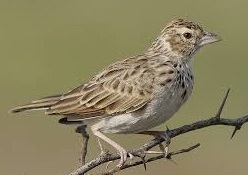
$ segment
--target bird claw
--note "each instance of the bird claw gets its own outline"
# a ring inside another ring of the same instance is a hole
[[[168,155],[169,151],[169,147],[167,145],[165,148],[163,144],[159,144],[160,150],[162,151],[149,151],[151,150],[147,151],[144,151],[145,154],[164,154],[165,159]]]
[[[167,133],[168,132],[162,132],[160,133],[154,137],[158,139],[162,138],[165,142],[165,147],[161,142],[159,145],[160,151],[146,151],[143,153],[148,154],[164,154],[165,159],[168,155],[169,151],[169,145],[171,141],[171,139]]]
[[[133,161],[134,155],[130,153],[128,153],[128,154],[128,155],[131,161],[132,159]]]
[[[163,144],[159,144],[159,147],[161,151],[164,155],[164,157],[168,157],[167,156],[169,152],[169,148],[167,142],[165,147]]]
[[[119,168],[121,168],[125,163],[127,159],[128,153],[125,149],[121,148],[123,149],[119,149],[120,161],[117,166]]]
[[[120,150],[119,151],[120,159],[121,159],[117,166],[119,168],[120,168],[124,165],[127,160],[128,156],[129,157],[131,161],[134,157],[133,154],[132,154],[128,152],[124,149]]]
[[[131,160],[135,157],[130,153],[129,153],[125,150],[121,150],[119,153],[119,154],[121,158],[120,162],[118,163],[117,168],[121,168],[125,163],[127,161],[127,157],[129,157]],[[113,161],[109,161],[106,166],[105,169],[107,170],[109,166]]]

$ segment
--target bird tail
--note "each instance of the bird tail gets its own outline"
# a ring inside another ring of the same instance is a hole
[[[56,103],[61,99],[62,95],[60,94],[61,95],[56,95],[43,98],[38,100],[32,101],[32,102],[22,106],[17,107],[11,110],[10,112],[14,113],[23,112],[21,111],[37,110],[47,109],[49,108]]]

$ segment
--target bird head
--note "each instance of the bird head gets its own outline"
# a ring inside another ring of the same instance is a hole
[[[205,31],[201,26],[191,21],[190,21],[183,19],[179,19],[171,22],[162,30],[161,34],[152,45],[150,49],[148,50],[152,50],[156,52],[159,52],[168,56],[169,56],[180,59],[184,59],[184,61],[190,61],[191,59],[194,55],[197,50],[203,46],[209,44],[219,41],[220,41],[220,39],[216,34]]]

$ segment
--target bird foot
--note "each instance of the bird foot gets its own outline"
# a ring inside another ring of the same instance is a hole
[[[121,159],[117,166],[119,168],[120,168],[124,165],[127,160],[127,157],[129,157],[131,161],[132,159],[133,161],[134,155],[128,152],[124,149],[119,149],[119,154],[121,158],[119,159]]]
[[[120,158],[120,162],[118,163],[117,167],[120,168],[124,165],[127,159],[127,157],[128,153],[125,149],[121,148],[117,151],[119,151]]]
[[[144,151],[145,154],[164,154],[165,159],[166,158],[169,152],[169,148],[167,145],[165,148],[163,144],[159,144],[160,150],[162,151],[154,151],[150,150],[148,151]]]
[[[129,153],[124,149],[118,150],[119,152],[120,157],[120,161],[117,165],[117,168],[121,168],[125,163],[126,162],[128,157],[131,159],[129,160],[133,160],[134,156],[130,153]],[[101,152],[100,156],[103,156],[107,154],[109,152],[107,151],[103,151],[105,152]],[[105,169],[109,169],[108,168],[113,161],[109,161],[106,166]]]
[[[164,154],[164,157],[168,157],[167,156],[169,152],[169,145],[171,141],[170,137],[167,133],[167,130],[166,132],[162,131],[147,131],[146,133],[150,134],[148,135],[152,135],[157,139],[163,139],[165,141],[165,145],[164,146],[161,142],[159,145],[160,151],[146,151],[143,153],[148,154]]]

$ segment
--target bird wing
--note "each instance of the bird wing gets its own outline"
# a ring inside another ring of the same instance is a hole
[[[109,67],[101,73],[96,76],[88,83],[78,87],[71,91],[63,95],[60,101],[50,107],[46,112],[48,114],[78,115],[83,116],[83,118],[90,118],[98,116],[109,115],[120,113],[127,113],[138,110],[148,103],[152,99],[153,95],[153,87],[154,75],[153,70],[148,67],[146,60],[131,58],[114,64]]]

